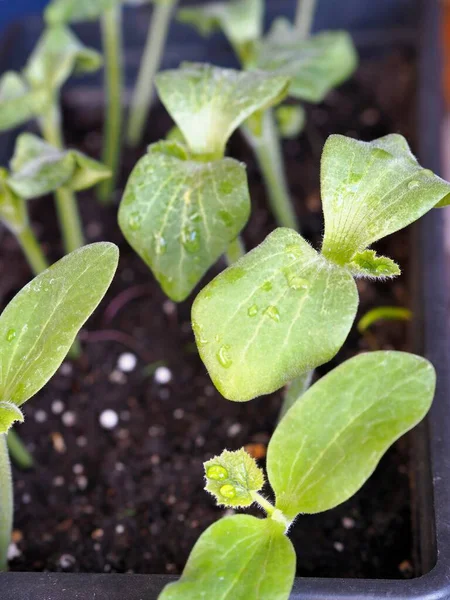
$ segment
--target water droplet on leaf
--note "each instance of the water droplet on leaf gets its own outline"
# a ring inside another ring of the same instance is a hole
[[[232,183],[227,181],[223,181],[219,186],[219,192],[222,194],[227,195],[233,192],[233,187],[234,187]]]
[[[185,226],[182,231],[181,236],[181,240],[184,247],[188,252],[193,253],[198,251],[200,247],[200,241],[199,234],[197,229],[190,226]]]
[[[206,473],[207,477],[207,478],[212,479],[218,481],[222,481],[228,478],[228,471],[223,467],[219,465],[213,465],[208,468]]]
[[[248,314],[248,316],[253,317],[257,315],[259,310],[257,305],[256,304],[252,304],[254,305],[250,306],[247,312]]]
[[[295,273],[290,272],[286,273],[286,277],[288,285],[291,289],[298,290],[307,290],[309,286],[309,281],[301,277]]]
[[[414,181],[409,182],[407,187],[408,187],[409,191],[410,190],[416,189],[420,187],[420,183],[416,180],[412,180]]]
[[[280,322],[280,314],[278,310],[275,306],[271,305],[264,310],[264,314],[276,322]]]
[[[155,234],[155,251],[157,255],[161,255],[165,253],[167,249],[167,242],[164,237],[160,236],[162,235],[157,234],[156,236]]]
[[[224,210],[219,210],[218,215],[222,222],[228,227],[232,227],[234,222],[233,218],[230,213]]]
[[[6,341],[9,342],[13,341],[16,337],[16,330],[14,329],[9,329],[6,335]]]
[[[273,286],[272,287],[272,283],[270,281],[266,281],[261,287],[262,290],[265,291],[271,291]]]
[[[224,484],[220,489],[220,493],[223,497],[227,499],[231,499],[235,497],[236,495],[236,490],[234,486],[230,484]]]
[[[128,222],[130,229],[134,231],[138,230],[141,226],[142,220],[142,216],[137,212],[132,212],[129,218],[129,222]]]
[[[232,364],[232,360],[229,353],[230,347],[229,345],[223,345],[219,350],[217,353],[217,358],[222,367],[226,368],[230,368]]]

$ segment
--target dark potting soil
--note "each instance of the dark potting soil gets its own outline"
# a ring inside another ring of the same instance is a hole
[[[203,490],[203,461],[223,450],[245,447],[263,456],[280,407],[280,393],[242,404],[226,402],[213,387],[196,351],[189,318],[192,298],[177,306],[164,296],[146,266],[128,247],[116,225],[117,206],[100,207],[91,191],[79,196],[88,241],[111,240],[120,245],[121,257],[118,273],[103,303],[82,332],[84,354],[78,362],[65,362],[50,383],[25,407],[26,421],[18,430],[35,457],[36,467],[26,472],[14,469],[16,511],[13,539],[17,556],[11,563],[12,570],[162,573],[180,573],[191,549],[201,532],[224,513]],[[406,436],[390,450],[370,480],[354,498],[325,514],[300,517],[291,533],[298,550],[298,574],[308,576],[403,578],[419,574],[413,560],[409,466],[409,442]],[[318,247],[323,227],[319,191],[319,158],[324,141],[329,133],[342,133],[367,140],[398,130],[414,142],[410,125],[413,120],[414,61],[400,52],[382,61],[363,65],[352,81],[330,95],[322,105],[308,108],[307,131],[298,139],[284,143],[291,190],[305,235]],[[95,155],[99,153],[101,114],[98,93],[74,91],[64,97],[67,142]],[[392,283],[357,282],[361,297],[360,314],[377,305],[408,306],[408,233],[402,232],[381,243],[380,250],[400,263],[405,273]],[[253,206],[252,217],[243,235],[248,249],[257,245],[275,226],[266,206],[264,187],[250,151],[236,134],[229,145],[229,154],[247,163]],[[410,349],[407,324],[394,322],[376,325],[368,337],[361,337],[354,328],[333,365],[362,350],[378,348]],[[2,307],[31,276],[13,237],[2,232],[0,257],[1,271],[0,290]],[[59,238],[50,197],[32,202],[32,215],[37,233],[52,261],[60,256]],[[154,108],[145,143],[160,139],[171,125],[162,107]],[[121,185],[143,150],[124,152]],[[106,408],[117,412],[118,425],[109,431],[100,425],[99,417]],[[124,373],[118,366],[118,358],[126,351],[138,358],[134,371]],[[170,370],[171,380],[163,385],[154,379],[155,368],[163,364]],[[203,284],[225,267],[223,261],[210,271]]]

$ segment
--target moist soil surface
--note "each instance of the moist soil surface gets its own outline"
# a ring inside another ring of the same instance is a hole
[[[203,490],[203,462],[223,450],[244,447],[263,458],[281,403],[280,393],[241,404],[227,402],[216,392],[196,351],[189,317],[193,297],[178,306],[166,299],[143,262],[131,251],[115,223],[122,188],[117,191],[112,207],[99,206],[92,191],[79,195],[87,241],[111,240],[120,245],[121,257],[118,273],[104,301],[82,331],[83,355],[77,362],[66,361],[48,385],[25,406],[26,421],[18,431],[35,457],[35,468],[26,472],[14,468],[15,512],[13,570],[103,572],[180,573],[195,541],[206,527],[225,514]],[[355,497],[325,514],[299,517],[291,533],[298,552],[299,576],[401,578],[419,574],[413,555],[409,461],[410,439],[407,435],[388,452],[370,480]],[[413,143],[414,60],[400,51],[380,61],[363,64],[352,80],[329,96],[321,106],[307,106],[308,124],[302,136],[284,143],[290,185],[304,235],[318,248],[323,228],[319,191],[319,158],[327,134],[340,133],[367,140],[392,132],[402,132]],[[64,98],[67,143],[97,156],[101,145],[101,99],[96,92],[85,93],[75,90]],[[378,249],[400,263],[404,275],[392,282],[357,281],[361,298],[360,315],[376,305],[408,306],[408,231],[388,238]],[[267,209],[265,190],[251,153],[237,134],[230,142],[228,154],[247,163],[253,208],[244,236],[247,249],[259,244],[275,225]],[[368,336],[362,337],[355,328],[331,367],[358,352],[370,349],[411,349],[407,323],[393,322],[375,325]],[[14,239],[2,229],[0,259],[1,270],[0,291],[2,307],[32,277]],[[31,202],[32,221],[50,259],[57,260],[61,251],[51,197]],[[161,138],[172,124],[162,107],[155,107],[146,134],[146,144]],[[137,151],[124,151],[121,188],[136,160],[145,152],[145,144]],[[120,417],[117,426],[110,430],[102,428],[98,417],[109,408]],[[127,351],[138,359],[133,372],[123,372],[118,366],[118,358]],[[163,364],[170,370],[171,380],[163,385],[155,380],[154,370]],[[225,267],[222,261],[204,278],[203,284]]]

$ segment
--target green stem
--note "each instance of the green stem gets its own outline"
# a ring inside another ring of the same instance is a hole
[[[66,253],[69,253],[84,245],[84,239],[82,228],[81,219],[79,213],[75,194],[69,189],[62,187],[55,192],[56,205]],[[64,146],[61,125],[61,117],[56,98],[55,98],[52,106],[48,112],[41,118],[40,123],[42,132],[45,139],[48,143],[62,150]]]
[[[295,26],[299,34],[303,38],[307,38],[310,34],[312,27],[316,6],[317,0],[298,0],[297,5],[297,9],[295,19]]]
[[[13,461],[17,466],[19,468],[24,470],[32,467],[34,463],[33,458],[16,432],[12,429],[10,429],[7,436],[7,444],[10,456]]]
[[[168,1],[155,4],[150,26],[135,88],[133,94],[128,125],[127,138],[128,144],[133,147],[137,146],[141,140],[152,102],[155,76],[160,66],[171,18],[177,1],[169,0]]]
[[[314,369],[313,371],[308,371],[299,376],[290,383],[287,388],[280,411],[278,420],[281,421],[281,420],[289,409],[298,401],[309,388],[311,384],[314,373]]]
[[[274,506],[265,498],[257,492],[251,490],[250,494],[253,500],[267,513],[268,517],[283,524],[287,532],[292,522],[288,520],[281,510],[278,509]]]
[[[16,235],[20,243],[24,253],[32,271],[36,275],[48,268],[48,263],[36,238],[30,226],[28,226]]]
[[[120,152],[122,128],[122,98],[123,76],[122,41],[122,9],[120,4],[106,10],[101,19],[103,45],[105,57],[105,73],[106,113],[104,133],[104,142],[102,160],[111,169],[112,177],[103,181],[98,186],[98,199],[105,203],[111,203],[111,196],[116,184],[120,159]]]
[[[285,173],[281,145],[272,110],[266,110],[261,116],[261,130],[257,132],[249,126],[243,126],[244,135],[255,153],[268,192],[271,208],[279,225],[297,230],[299,226],[291,201]]]
[[[11,539],[13,519],[13,493],[11,469],[8,452],[5,433],[0,435],[0,571],[6,571],[8,564],[7,554]]]
[[[229,266],[245,255],[245,248],[241,237],[239,235],[236,239],[229,244],[228,249],[225,256]]]

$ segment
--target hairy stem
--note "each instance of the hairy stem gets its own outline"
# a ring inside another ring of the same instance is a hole
[[[0,571],[6,571],[8,563],[7,555],[9,546],[11,539],[13,519],[13,494],[11,468],[9,458],[6,439],[6,434],[0,434]]]
[[[16,432],[12,429],[10,429],[7,436],[7,444],[10,456],[13,462],[21,469],[30,469],[34,463],[33,458]]]
[[[234,241],[229,244],[228,249],[225,256],[229,266],[245,255],[245,249],[244,244],[241,237],[239,235]]]
[[[311,31],[314,17],[317,0],[297,0],[297,9],[295,19],[295,26],[297,30],[301,37],[306,38],[309,36]]]
[[[254,151],[265,182],[272,211],[276,218],[277,222],[280,226],[287,227],[298,230],[299,226],[291,201],[285,171],[280,140],[272,111],[267,109],[261,116],[262,121],[260,131],[257,132],[249,126],[242,127],[245,136]]]
[[[285,393],[278,420],[280,421],[291,407],[297,402],[310,387],[314,373],[314,369],[304,373],[295,379],[289,384]]]
[[[141,140],[152,102],[154,90],[154,78],[159,69],[171,19],[177,0],[169,0],[154,5],[152,17],[142,58],[138,76],[132,99],[128,124],[127,139],[128,144],[133,147],[137,146]]]
[[[29,265],[34,274],[36,275],[48,268],[49,265],[37,240],[34,233],[29,225],[16,235],[19,241]]]
[[[105,76],[106,112],[104,135],[104,142],[102,160],[111,169],[112,177],[103,181],[98,185],[98,199],[105,203],[111,203],[111,196],[116,184],[120,159],[120,153],[122,126],[122,97],[123,79],[122,36],[122,8],[120,4],[106,10],[101,19],[103,45],[105,57]]]
[[[69,253],[84,245],[84,239],[82,228],[81,219],[79,213],[75,194],[67,188],[62,187],[55,192],[56,206],[66,252]],[[41,118],[40,123],[43,136],[48,143],[62,150],[64,146],[61,125],[61,117],[56,98],[55,98],[52,106],[46,114]]]
[[[292,523],[286,517],[282,512],[282,511],[278,509],[270,502],[260,494],[257,492],[252,491],[250,493],[254,501],[267,513],[268,517],[283,524],[285,527],[286,533]]]

